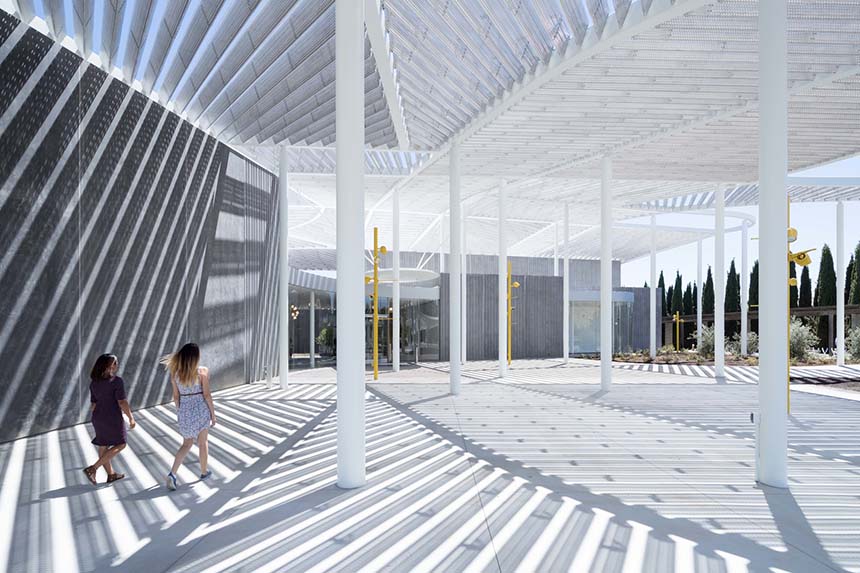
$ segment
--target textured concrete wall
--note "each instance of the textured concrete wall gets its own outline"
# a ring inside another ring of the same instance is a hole
[[[275,252],[275,178],[167,110],[65,49],[49,55],[53,41],[30,28],[14,45],[5,45],[18,21],[0,11],[0,45],[8,54],[0,65],[0,290],[0,364],[5,376],[0,402],[0,442],[78,422],[88,417],[88,372],[97,355],[106,352],[118,354],[133,408],[159,403],[170,398],[169,382],[157,358],[187,341],[199,341],[216,389],[244,382],[258,375],[264,364],[276,363],[275,324],[265,316],[276,316]]]

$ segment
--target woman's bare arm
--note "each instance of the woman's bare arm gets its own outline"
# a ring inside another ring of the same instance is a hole
[[[130,429],[133,429],[136,425],[131,408],[127,400],[119,400],[118,403],[121,409],[128,419]]]
[[[200,377],[203,395],[210,411],[211,423],[214,426],[216,422],[216,418],[214,404],[213,400],[211,396],[209,380],[209,373],[208,368],[201,367],[200,372]]]
[[[175,406],[178,408],[180,404],[180,394],[176,383],[172,376],[170,376],[170,379],[172,387],[172,398]]]

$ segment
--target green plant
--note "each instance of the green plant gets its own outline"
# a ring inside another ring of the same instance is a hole
[[[710,326],[703,326],[702,331],[702,338],[701,343],[697,347],[698,354],[704,357],[711,357],[714,355],[715,343],[714,327]],[[698,331],[694,331],[689,337],[689,339],[698,342]]]
[[[317,344],[322,348],[325,348],[333,352],[336,347],[336,337],[334,328],[330,326],[322,328],[316,339]]]
[[[853,327],[855,328],[850,328],[846,336],[846,351],[853,359],[860,359],[860,327]]]
[[[740,334],[735,333],[726,344],[726,351],[731,354],[737,356],[742,356],[741,351],[741,339]],[[750,355],[758,353],[758,335],[754,332],[748,332],[747,345],[747,354]]]
[[[657,349],[657,355],[668,355],[673,353],[676,352],[675,348],[673,345],[669,344],[661,347]]]
[[[792,318],[790,326],[790,339],[789,346],[791,358],[802,360],[807,358],[812,349],[818,344],[818,337],[813,328],[803,322],[797,318]]]

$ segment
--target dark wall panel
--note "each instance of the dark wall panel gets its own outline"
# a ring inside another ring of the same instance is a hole
[[[8,54],[0,66],[0,107],[10,112],[0,129],[0,346],[0,365],[7,376],[0,398],[0,442],[79,422],[88,417],[88,370],[102,352],[117,353],[134,409],[169,400],[170,384],[157,359],[188,341],[199,341],[216,389],[259,378],[264,367],[277,374],[277,323],[269,318],[277,315],[276,178],[154,102],[64,49],[51,50],[54,42],[34,30],[11,34],[19,22],[0,12],[0,44],[9,40]],[[41,63],[43,72],[30,93],[19,93]]]
[[[520,283],[520,288],[514,290],[512,344],[512,355],[514,359],[560,357],[562,350],[562,281],[561,277],[513,275],[513,280]],[[468,360],[494,360],[498,358],[498,275],[480,274],[468,274],[467,279],[467,302],[466,306],[467,326],[466,342]],[[444,273],[440,282],[440,325],[441,361],[449,360],[449,274]]]

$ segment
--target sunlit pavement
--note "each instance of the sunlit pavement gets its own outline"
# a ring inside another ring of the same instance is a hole
[[[748,380],[718,385],[708,377],[615,369],[612,391],[599,392],[599,368],[588,362],[529,361],[516,363],[505,380],[497,379],[493,362],[468,363],[460,397],[449,396],[444,363],[384,374],[367,392],[367,486],[346,492],[335,487],[335,371],[328,369],[291,373],[291,388],[284,391],[255,384],[216,393],[219,421],[211,437],[212,481],[197,482],[196,457],[190,455],[176,492],[166,491],[162,480],[179,441],[172,406],[140,411],[127,448],[114,465],[130,477],[110,486],[91,487],[80,469],[96,458],[86,425],[0,445],[0,560],[11,571],[380,571],[803,571],[860,570],[860,402],[793,391],[789,430],[791,491],[760,488],[754,484],[754,428],[749,419],[758,391]]]

